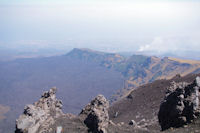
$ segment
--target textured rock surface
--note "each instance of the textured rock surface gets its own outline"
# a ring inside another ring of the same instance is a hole
[[[109,103],[103,95],[98,95],[95,99],[90,102],[92,103],[90,103],[81,111],[80,116],[85,116],[85,118],[84,122],[89,129],[89,131],[91,131],[97,133],[107,133],[106,129],[108,126],[109,121],[109,117],[108,113]]]
[[[173,82],[171,87],[168,90],[166,94],[165,98],[160,107],[160,109],[158,115],[159,122],[161,126],[162,130],[169,129],[167,128],[174,127],[180,127],[186,124],[191,122],[196,118],[198,117],[200,112],[199,99],[200,78],[198,76],[192,84],[189,84],[185,82],[177,83]]]
[[[19,116],[19,117],[16,121],[16,133],[39,133],[50,132],[51,130],[52,129],[48,127],[53,124],[54,124],[54,119],[62,115],[63,115],[62,108],[62,102],[59,100],[57,100],[55,94],[57,89],[55,88],[51,88],[50,91],[44,93],[37,103],[36,101],[33,105],[27,105],[24,110],[23,114]]]

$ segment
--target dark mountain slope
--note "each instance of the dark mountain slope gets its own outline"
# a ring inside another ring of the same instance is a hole
[[[62,111],[62,102],[56,98],[56,88],[51,88],[50,91],[44,92],[41,97],[36,103],[30,104],[25,107],[23,112],[16,121],[16,128],[15,133],[26,133],[27,131],[33,133],[38,133],[43,132],[54,133],[62,130],[63,133],[162,133],[186,133],[190,132],[199,133],[200,129],[199,114],[199,96],[200,78],[198,77],[200,74],[192,75],[188,75],[184,77],[177,76],[170,80],[162,80],[156,81],[150,84],[145,85],[138,88],[139,89],[149,93],[147,89],[146,91],[147,85],[149,90],[159,96],[154,96],[158,99],[154,99],[150,93],[148,98],[147,93],[142,96],[136,90],[130,93],[127,98],[133,102],[131,103],[137,102],[143,106],[142,111],[137,105],[135,108],[131,107],[129,103],[126,102],[122,103],[123,100],[117,103],[110,108],[110,112],[115,105],[124,112],[118,112],[119,114],[114,116],[120,120],[120,123],[113,119],[112,114],[109,115],[108,111],[109,107],[109,103],[103,95],[98,95],[89,103],[83,108],[79,115],[65,114]],[[165,118],[161,121],[168,122],[172,122],[177,124],[177,127],[171,128],[164,131],[165,132],[161,131],[155,117],[157,117],[157,112],[156,106],[151,106],[152,102],[159,105],[160,109],[164,106],[164,116],[162,117],[158,116],[160,118]],[[183,111],[181,107],[188,107],[185,111],[189,111],[188,116],[192,118],[190,122],[186,123],[180,127],[178,125],[182,123],[179,118],[179,115],[184,116],[186,114],[173,115],[173,113],[180,113],[179,111]],[[164,93],[156,89],[162,87],[159,89],[167,91],[165,89],[161,89],[166,87],[168,94],[164,94],[166,96],[164,101],[163,100],[162,104],[157,103],[160,98],[157,98]],[[177,100],[182,100],[186,100],[184,104],[180,104]],[[144,101],[140,103],[140,99],[145,99],[145,98],[150,100]],[[140,111],[140,116],[139,113],[135,114],[134,110]],[[136,118],[137,122],[132,119],[134,114]],[[170,121],[167,121],[168,116],[171,116]],[[134,95],[136,92],[140,97],[140,98]],[[169,83],[173,81],[172,85],[171,87]],[[166,106],[167,101],[171,103]],[[124,117],[123,113],[124,114],[130,117]],[[165,114],[165,110],[169,113]],[[184,89],[186,91],[180,91]],[[197,117],[193,117],[194,114]],[[128,104],[128,108],[126,104]],[[152,111],[152,107],[154,110]],[[170,101],[173,100],[174,102]],[[145,105],[141,104],[144,103]],[[193,115],[189,114],[192,113]],[[142,120],[141,115],[143,118]]]
[[[137,89],[129,93],[126,97],[112,105],[109,110],[110,119],[114,122],[123,122],[127,123],[131,120],[136,120],[134,121],[138,122],[145,119],[145,121],[154,121],[155,126],[159,129],[159,126],[157,122],[157,115],[159,110],[160,104],[165,96],[165,93],[167,89],[171,84],[172,81],[179,82],[183,82],[181,81],[188,82],[193,82],[196,77],[196,76],[200,76],[200,74],[192,74],[182,77],[178,75],[173,78],[169,80],[158,80],[152,83],[146,84],[137,88]]]

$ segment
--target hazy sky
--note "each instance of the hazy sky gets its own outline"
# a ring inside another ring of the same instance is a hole
[[[200,51],[200,0],[11,0],[0,0],[0,48],[4,47],[13,48],[50,48],[65,49],[75,47],[85,47],[99,50],[116,51],[154,51],[160,53],[183,51]]]

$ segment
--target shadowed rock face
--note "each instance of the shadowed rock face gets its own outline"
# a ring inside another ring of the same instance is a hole
[[[159,122],[163,131],[171,127],[179,127],[183,126],[183,125],[191,122],[196,118],[198,117],[200,112],[199,99],[200,79],[198,76],[193,83],[189,84],[185,82],[177,83],[173,82],[173,85],[169,88],[164,100],[161,105],[160,108],[158,115]]]
[[[109,103],[103,95],[98,95],[95,99],[90,102],[92,103],[90,103],[81,111],[80,116],[86,116],[84,122],[89,129],[89,131],[91,131],[97,133],[107,133],[106,128],[108,127],[109,117],[108,113]]]
[[[51,88],[50,91],[44,93],[37,103],[36,101],[33,105],[27,105],[24,110],[23,114],[19,116],[19,117],[16,121],[16,129],[15,133],[35,133],[50,132],[51,130],[52,129],[48,127],[53,124],[54,124],[54,118],[56,118],[62,115],[63,115],[62,108],[62,102],[56,99],[55,92],[56,94],[56,88]],[[40,128],[40,132],[39,130]]]

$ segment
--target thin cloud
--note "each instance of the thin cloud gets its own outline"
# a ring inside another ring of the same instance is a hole
[[[146,52],[163,53],[161,54],[168,53],[180,52],[191,51],[198,51],[199,48],[200,50],[200,45],[197,45],[200,40],[197,38],[193,38],[186,36],[173,36],[171,37],[155,37],[151,43],[140,46],[138,50],[140,52]]]

